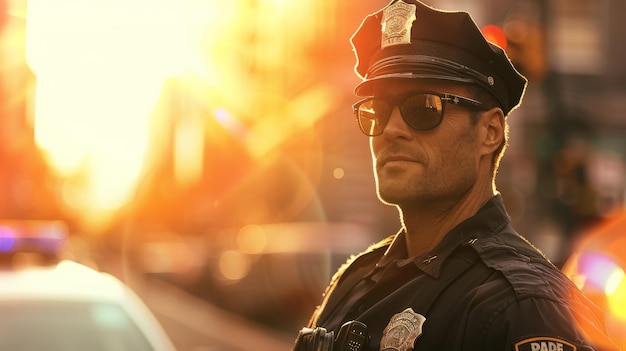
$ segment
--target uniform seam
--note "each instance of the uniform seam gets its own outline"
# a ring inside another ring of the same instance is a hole
[[[510,297],[503,302],[495,309],[486,323],[483,332],[483,340],[482,345],[484,350],[487,339],[489,332],[492,328],[494,324],[503,313],[512,305],[518,300],[514,297]]]

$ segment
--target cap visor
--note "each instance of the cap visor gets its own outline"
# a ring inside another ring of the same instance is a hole
[[[357,85],[354,90],[355,95],[364,97],[373,95],[374,86],[380,84],[395,84],[396,81],[404,81],[408,79],[417,80],[431,80],[446,81],[464,84],[472,84],[476,83],[474,79],[455,76],[451,76],[438,74],[426,74],[404,73],[396,73],[394,74],[390,74],[378,76],[365,80]]]

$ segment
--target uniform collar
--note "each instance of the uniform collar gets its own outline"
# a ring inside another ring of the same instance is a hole
[[[443,239],[431,252],[413,257],[408,257],[408,251],[406,245],[405,237],[406,233],[402,230],[398,232],[382,258],[377,265],[379,267],[385,267],[394,264],[398,267],[403,267],[412,264],[425,273],[437,279],[443,263],[457,247],[466,244],[470,244],[487,236],[495,235],[510,222],[510,218],[507,213],[503,203],[502,197],[498,194],[490,199],[475,215],[462,222],[445,235]]]

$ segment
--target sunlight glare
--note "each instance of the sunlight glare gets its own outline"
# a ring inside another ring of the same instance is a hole
[[[311,127],[334,107],[338,104],[339,94],[335,88],[327,85],[318,85],[293,98],[289,101],[283,100],[281,105],[279,98],[277,105],[274,109],[273,113],[262,120],[258,120],[248,137],[247,142],[247,147],[250,153],[258,158],[263,156],[293,135],[295,131],[300,131]]]
[[[204,141],[204,130],[202,122],[199,118],[188,117],[182,118],[178,121],[175,130],[174,151],[175,155],[174,160],[174,166],[175,178],[182,184],[193,184],[201,179],[204,165],[203,161],[204,157],[203,149]]]
[[[614,315],[621,319],[626,320],[626,275],[622,269],[617,269],[619,270],[615,270],[611,276],[611,283],[610,287],[611,288],[607,287],[607,295],[610,308]]]
[[[43,149],[59,175],[69,178],[81,173],[82,190],[88,195],[72,198],[81,201],[68,206],[82,209],[85,215],[99,217],[98,213],[119,207],[128,199],[140,174],[148,139],[148,119],[158,97],[164,80],[178,71],[188,58],[187,30],[184,3],[173,0],[114,0],[105,2],[82,0],[30,0],[28,4],[28,12],[26,47],[27,59],[37,78],[35,110],[35,136],[37,144]]]

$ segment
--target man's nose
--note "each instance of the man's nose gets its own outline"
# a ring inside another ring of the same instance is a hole
[[[383,134],[392,137],[397,137],[402,136],[411,135],[411,127],[406,123],[401,114],[399,107],[395,106],[392,111],[390,115],[389,120],[384,130],[383,129]]]

